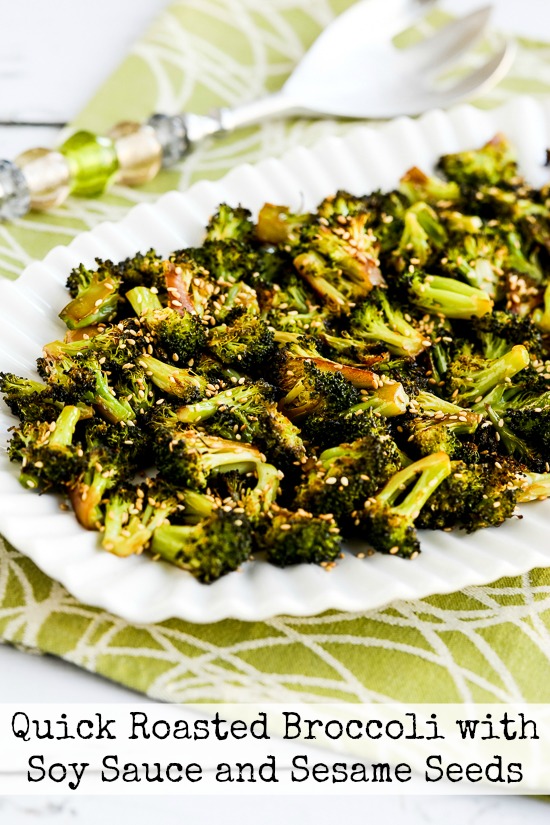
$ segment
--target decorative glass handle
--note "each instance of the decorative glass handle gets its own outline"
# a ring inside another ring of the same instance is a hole
[[[90,197],[102,194],[112,181],[129,186],[141,185],[154,178],[162,167],[172,167],[199,143],[207,137],[228,132],[266,119],[305,112],[279,92],[232,109],[221,109],[208,116],[187,113],[174,115],[154,114],[143,124],[131,121],[119,122],[104,138],[84,130],[71,135],[56,151],[43,148],[31,149],[19,155],[14,161],[0,160],[0,220],[16,220],[31,210],[44,211],[60,205],[71,194]]]

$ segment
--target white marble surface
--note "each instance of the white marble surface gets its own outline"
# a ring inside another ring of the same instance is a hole
[[[169,0],[93,0],[0,0],[3,45],[0,50],[0,157],[10,157],[31,146],[52,144],[55,138],[56,128],[27,128],[1,125],[9,120],[69,121],[103,80],[116,67],[129,45]],[[278,825],[284,819],[291,825],[313,819],[317,825],[328,825],[345,818],[347,825],[375,820],[421,825],[445,821],[445,825],[516,825],[524,817],[532,825],[542,825],[549,821],[550,809],[540,800],[512,797],[424,797],[420,796],[359,798],[343,797],[257,797],[234,799],[219,796],[207,798],[63,797],[0,797],[0,824],[25,825],[34,822],[87,825],[115,822],[119,818],[140,825],[155,820],[165,825],[178,825],[183,819],[200,820],[205,823],[238,821],[242,825],[251,825],[261,819],[263,825]],[[136,694],[50,657],[32,656],[7,647],[0,647],[0,701],[130,702]],[[523,0],[520,7],[516,0],[494,0],[496,23],[502,28],[533,36],[545,30],[544,21],[550,22],[549,0]],[[449,9],[463,11],[481,4],[481,0],[447,0],[442,4]],[[257,0],[258,5],[272,0]]]

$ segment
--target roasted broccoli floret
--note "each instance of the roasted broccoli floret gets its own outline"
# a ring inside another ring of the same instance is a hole
[[[393,354],[405,356],[417,356],[426,348],[426,336],[411,323],[411,317],[405,318],[406,314],[396,305],[390,302],[385,291],[380,288],[372,291],[368,298],[353,309],[350,319],[350,332],[353,337],[376,343],[386,347]]]
[[[179,408],[176,413],[179,420],[185,423],[205,426],[209,433],[226,438],[234,438],[258,445],[270,458],[284,465],[302,460],[305,455],[305,448],[298,428],[284,415],[279,411],[274,400],[274,387],[264,382],[248,385],[240,385],[211,396],[199,402]]]
[[[496,443],[494,451],[509,455],[524,463],[530,469],[536,471],[544,471],[550,456],[548,452],[548,441],[546,437],[542,443],[536,436],[544,433],[544,427],[538,427],[532,412],[528,415],[528,421],[534,423],[531,429],[524,419],[523,428],[519,426],[518,431],[514,431],[506,420],[493,410],[490,405],[486,405],[486,413],[487,417],[494,427]],[[528,438],[524,436],[529,432]],[[521,429],[525,431],[520,434]]]
[[[358,403],[361,397],[360,391],[344,378],[341,372],[329,370],[320,369],[312,359],[300,359],[293,359],[291,368],[288,361],[284,362],[286,366],[279,369],[278,383],[281,390],[284,394],[280,402],[280,407],[284,414],[292,421],[301,419],[305,416],[317,413],[349,409],[354,403]]]
[[[144,287],[137,287],[127,292],[126,297],[130,302],[134,310],[141,318],[142,325],[150,335],[155,349],[160,351],[166,357],[177,363],[186,363],[200,352],[206,343],[206,335],[204,327],[197,315],[183,309],[179,311],[171,307],[163,307],[158,299],[157,295]]]
[[[321,450],[336,446],[345,442],[351,442],[366,436],[389,436],[389,430],[385,418],[378,414],[371,408],[357,405],[360,409],[340,411],[327,411],[320,415],[313,414],[305,420],[303,428],[310,442]]]
[[[73,404],[81,402],[94,405],[107,420],[117,423],[134,421],[135,415],[130,405],[122,398],[117,398],[110,385],[107,373],[103,368],[102,359],[92,352],[87,352],[81,355],[72,357],[49,350],[45,350],[45,356],[37,362],[38,373],[49,382],[55,395]]]
[[[224,203],[219,206],[217,210],[210,218],[206,228],[205,241],[222,241],[233,240],[248,241],[252,239],[254,235],[254,225],[251,219],[251,212],[242,206],[232,207]]]
[[[20,479],[22,485],[31,489],[45,489],[62,490],[79,472],[84,464],[84,453],[81,445],[75,438],[75,432],[78,422],[91,416],[93,412],[90,408],[66,405],[54,422],[26,422],[19,428],[14,431],[9,444],[8,453],[11,460],[21,462],[22,468]]]
[[[434,210],[426,203],[418,201],[404,212],[403,219],[403,229],[399,243],[394,253],[394,258],[398,269],[403,269],[411,265],[423,267],[427,265],[444,245],[447,239],[447,234]]]
[[[469,465],[462,461],[451,461],[451,472],[428,500],[422,509],[417,524],[419,528],[438,529],[446,529],[458,527],[470,532],[486,527],[497,526],[513,515],[524,477],[518,473],[518,465],[501,457],[495,458],[489,457],[484,462]]]
[[[122,486],[110,495],[105,507],[104,528],[102,539],[102,547],[117,556],[125,557],[143,552],[148,545],[155,530],[159,527],[181,506],[177,493],[161,480],[156,478],[135,487],[131,485]]]
[[[256,236],[262,243],[287,245],[291,247],[296,245],[299,241],[302,228],[311,222],[311,215],[307,214],[298,215],[291,212],[288,207],[267,203],[260,210],[256,227]]]
[[[132,428],[128,431],[112,424],[104,426],[108,429],[107,435],[104,427],[90,426],[86,431],[84,449],[84,466],[80,473],[73,478],[69,487],[69,497],[77,519],[82,526],[90,530],[99,530],[104,520],[104,514],[101,506],[107,493],[122,482],[129,482],[134,472],[140,452],[139,446],[139,428]],[[130,440],[130,444],[123,443]]]
[[[447,204],[460,200],[461,196],[460,189],[456,182],[443,180],[435,176],[428,176],[417,167],[412,167],[401,179],[399,188],[401,193],[412,203],[420,201],[436,205],[442,202]]]
[[[145,350],[146,344],[140,323],[135,319],[127,318],[98,332],[92,336],[70,341],[53,341],[45,345],[43,349],[45,358],[53,361],[61,359],[72,359],[87,355],[97,358],[103,370],[119,370]]]
[[[480,149],[448,154],[441,157],[438,166],[449,179],[461,185],[498,184],[514,182],[518,177],[516,157],[511,145],[502,134],[497,134]]]
[[[181,496],[185,517],[191,522],[187,524],[164,524],[156,528],[151,547],[152,556],[161,558],[187,571],[200,581],[206,583],[212,582],[224,575],[239,568],[249,557],[252,545],[250,529],[241,508],[233,507],[213,496],[186,490]]]
[[[150,355],[140,355],[136,363],[145,370],[145,374],[162,392],[180,399],[185,403],[190,403],[202,397],[206,391],[208,380],[189,369],[179,368],[172,364],[166,363]]]
[[[303,482],[298,486],[294,504],[317,515],[331,513],[342,529],[353,527],[355,511],[363,507],[365,501],[386,483],[401,467],[400,453],[393,439],[388,435],[377,435],[371,434],[349,443],[341,443],[337,446],[324,450],[315,464],[308,472]]]
[[[397,472],[376,495],[367,500],[363,509],[356,511],[356,525],[360,533],[377,551],[407,558],[414,558],[420,553],[420,545],[416,533],[415,524],[423,507],[440,484],[451,473],[451,462],[447,453],[439,452],[427,456]]]
[[[485,359],[472,354],[461,354],[450,365],[445,377],[446,393],[451,400],[463,406],[483,405],[485,396],[499,384],[503,383],[512,378],[529,365],[529,353],[523,345],[516,345],[507,353],[496,359]],[[481,406],[475,408],[481,411]]]
[[[0,373],[0,390],[8,407],[21,421],[53,421],[60,413],[63,405],[61,401],[55,399],[51,387],[41,382],[30,379],[20,377],[12,373]]]
[[[484,357],[488,359],[496,359],[507,353],[516,345],[524,346],[533,356],[540,357],[542,350],[542,342],[540,333],[530,319],[505,311],[494,311],[472,321],[472,325],[481,344]]]
[[[407,439],[406,449],[419,456],[424,456],[441,451],[445,452],[452,458],[458,458],[464,445],[458,436],[470,436],[474,434],[481,421],[482,416],[468,410],[460,410],[459,413],[440,414],[432,418],[416,417],[406,422],[403,426]]]
[[[256,468],[257,480],[255,485],[237,496],[237,501],[245,512],[254,528],[254,544],[256,549],[266,551],[269,561],[277,566],[284,567],[299,563],[332,564],[340,553],[340,537],[338,528],[332,516],[326,515],[316,516],[300,507],[294,511],[280,506],[275,501],[278,493],[281,475],[277,468],[268,464],[258,464]]]
[[[280,568],[302,563],[316,563],[329,569],[341,554],[340,533],[337,524],[331,516],[315,516],[303,509],[291,510],[274,505],[271,510],[270,522],[262,538],[269,561]]]
[[[233,320],[231,324],[222,324],[213,328],[209,333],[208,342],[208,347],[215,357],[225,365],[231,366],[243,371],[254,372],[270,362],[275,350],[274,336],[266,323],[258,318],[247,314],[243,314]]]
[[[365,214],[348,220],[345,227],[340,227],[341,234],[337,234],[337,230],[324,226],[311,226],[302,232],[300,252],[294,259],[294,265],[299,274],[314,291],[336,312],[348,313],[356,302],[361,300],[376,286],[383,285],[383,279],[379,268],[377,243],[372,233],[364,231]]]
[[[118,308],[121,279],[114,271],[113,265],[109,262],[99,262],[98,270],[90,270],[82,265],[70,274],[67,285],[74,298],[64,308],[58,315],[70,329],[76,329],[109,320],[115,317]]]
[[[235,470],[246,473],[252,470],[257,462],[263,459],[258,449],[250,445],[205,434],[192,429],[186,429],[179,422],[175,414],[166,413],[150,424],[151,431],[155,438],[154,449],[157,467],[164,477],[174,483],[182,484],[192,489],[202,490],[207,487],[211,474]]]

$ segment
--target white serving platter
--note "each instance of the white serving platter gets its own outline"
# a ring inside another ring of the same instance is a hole
[[[401,599],[412,599],[448,592],[550,564],[550,501],[525,506],[523,519],[467,536],[456,533],[428,532],[421,534],[423,554],[412,562],[379,554],[361,560],[348,551],[332,572],[307,564],[281,570],[258,560],[210,585],[201,585],[187,573],[143,556],[120,559],[100,550],[97,534],[82,530],[71,513],[61,511],[56,496],[38,496],[22,488],[17,480],[19,467],[10,463],[6,454],[7,430],[16,422],[2,402],[0,413],[0,532],[50,576],[62,583],[75,597],[88,604],[100,606],[133,622],[146,623],[176,617],[206,624],[229,617],[253,621],[281,614],[310,616],[328,609],[363,611]],[[30,265],[16,283],[0,282],[0,369],[31,376],[44,342],[63,336],[64,330],[56,315],[68,298],[63,285],[71,268],[81,262],[91,266],[96,256],[117,260],[152,247],[163,253],[200,242],[206,220],[220,202],[241,203],[256,213],[265,201],[286,204],[297,210],[313,208],[325,196],[342,187],[358,194],[395,186],[403,173],[414,164],[429,171],[440,154],[478,146],[502,130],[517,147],[521,170],[533,184],[539,185],[550,177],[544,166],[545,150],[550,144],[550,103],[520,97],[504,107],[488,112],[465,106],[429,113],[416,120],[401,118],[377,128],[353,127],[345,138],[325,138],[309,150],[298,146],[280,158],[237,167],[218,182],[199,182],[185,193],[169,192],[152,205],[137,205],[120,223],[106,223],[77,237],[68,247],[56,247],[43,261]]]

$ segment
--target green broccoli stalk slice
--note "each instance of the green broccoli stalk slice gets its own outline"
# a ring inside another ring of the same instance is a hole
[[[350,321],[350,331],[352,336],[359,339],[385,344],[390,352],[397,355],[416,357],[425,349],[425,336],[408,321],[401,310],[389,301],[385,291],[376,288],[371,294],[368,299],[353,310]]]
[[[116,315],[119,299],[120,278],[105,273],[101,268],[95,272],[91,273],[86,285],[81,288],[71,302],[65,306],[59,315],[69,329],[77,329],[109,320]]]
[[[357,525],[361,530],[362,534],[377,551],[411,559],[416,557],[421,550],[415,527],[415,523],[423,507],[440,484],[451,473],[451,462],[447,453],[439,452],[425,457],[396,473],[378,493],[366,502],[364,510],[357,513]]]
[[[166,394],[175,396],[181,399],[186,403],[190,403],[204,395],[207,389],[208,380],[187,369],[176,367],[172,364],[168,364],[150,355],[141,355],[138,360],[138,365],[142,367],[152,382]]]
[[[405,391],[403,385],[398,382],[384,380],[375,390],[362,393],[362,401],[351,406],[347,411],[351,414],[359,414],[360,411],[371,410],[377,414],[384,417],[389,418],[401,415],[405,413],[409,404],[409,397]]]
[[[95,384],[94,391],[84,393],[83,399],[89,403],[96,405],[99,410],[107,419],[113,423],[119,423],[124,422],[132,424],[136,414],[126,400],[117,398],[109,386],[108,380],[105,374],[99,369],[92,367],[91,371]]]
[[[181,497],[185,508],[184,513],[193,523],[180,525],[164,524],[155,529],[151,546],[151,553],[188,572],[203,583],[209,583],[232,571],[237,570],[249,557],[252,545],[250,529],[241,508],[233,507],[211,496],[186,490]]]
[[[411,401],[411,411],[424,415],[441,417],[446,416],[457,416],[468,415],[467,411],[458,404],[451,402],[425,390],[421,390]]]
[[[135,488],[130,486],[116,491],[110,496],[106,504],[102,545],[104,549],[118,556],[123,557],[142,553],[148,545],[155,530],[163,524],[180,505],[175,493],[166,489],[166,485],[156,480]]]
[[[140,316],[150,312],[164,309],[158,296],[158,292],[152,292],[149,288],[142,286],[137,286],[127,291],[125,297],[129,302],[136,315]]]
[[[516,345],[507,353],[499,358],[489,360],[467,355],[462,355],[452,362],[446,376],[446,390],[451,399],[460,405],[471,406],[475,404],[478,411],[488,393],[498,385],[506,382],[527,367],[530,362],[529,353],[523,345]]]
[[[452,319],[467,319],[484,315],[492,310],[493,301],[485,291],[471,286],[455,279],[433,275],[427,275],[416,272],[406,278],[410,302],[434,314],[439,314]]]

